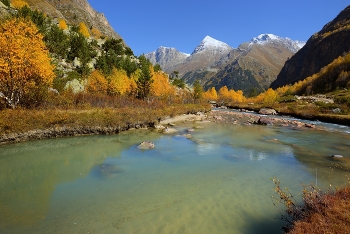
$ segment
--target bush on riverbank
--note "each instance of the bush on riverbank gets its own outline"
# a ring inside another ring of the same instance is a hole
[[[302,197],[302,204],[297,203],[292,194],[289,193],[288,189],[283,190],[280,186],[280,181],[274,178],[273,181],[275,184],[275,192],[280,196],[276,199],[276,203],[282,203],[286,206],[285,214],[281,218],[287,222],[287,226],[283,228],[286,232],[291,234],[312,233],[350,233],[350,186],[334,190],[331,190],[324,192],[315,185],[304,186]]]

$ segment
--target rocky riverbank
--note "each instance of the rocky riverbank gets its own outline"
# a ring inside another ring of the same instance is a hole
[[[165,129],[164,125],[171,125],[174,123],[179,122],[199,120],[204,120],[207,116],[203,112],[199,112],[196,114],[186,114],[180,115],[173,117],[166,117],[162,118],[157,122],[151,122],[128,124],[120,125],[111,127],[111,126],[106,127],[104,126],[60,126],[44,129],[37,129],[19,133],[0,134],[0,144],[15,143],[33,140],[37,140],[50,138],[69,137],[73,136],[94,135],[103,135],[116,134],[125,131],[135,129],[145,129],[149,128],[156,129],[160,129],[160,125]],[[171,130],[170,128],[169,134]]]
[[[72,136],[93,135],[102,134],[100,135],[116,134],[123,131],[142,128],[145,129],[150,128],[163,131],[165,133],[172,133],[173,128],[170,127],[176,123],[195,121],[204,121],[229,124],[251,125],[255,124],[262,125],[274,125],[283,127],[287,127],[295,129],[311,128],[319,129],[321,128],[314,124],[305,123],[296,119],[297,120],[290,120],[290,118],[280,116],[276,117],[273,112],[266,112],[268,113],[272,113],[272,115],[258,115],[257,112],[244,110],[238,111],[230,111],[224,109],[212,110],[206,113],[204,112],[198,112],[195,114],[185,114],[172,117],[166,117],[162,118],[157,122],[152,122],[128,124],[115,126],[74,126],[76,127],[68,126],[57,126],[52,128],[31,130],[26,132],[18,133],[0,134],[0,144],[21,142],[25,141],[49,138],[68,137]]]

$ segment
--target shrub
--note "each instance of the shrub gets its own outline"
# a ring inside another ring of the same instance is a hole
[[[350,187],[345,187],[334,191],[330,189],[326,192],[324,192],[319,188],[312,184],[304,187],[302,194],[302,204],[297,203],[293,195],[289,192],[287,188],[283,190],[280,186],[280,181],[275,178],[272,179],[275,185],[275,192],[280,196],[277,198],[273,197],[276,203],[282,203],[286,206],[285,214],[281,216],[282,220],[286,221],[287,225],[283,229],[288,233],[298,234],[301,233],[350,233]]]

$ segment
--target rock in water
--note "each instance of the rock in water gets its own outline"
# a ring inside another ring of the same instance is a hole
[[[138,148],[142,150],[146,150],[155,148],[155,144],[152,142],[148,141],[144,141],[138,145]]]
[[[277,114],[276,110],[268,108],[261,108],[259,112],[259,114],[268,115],[277,115]]]
[[[343,158],[343,155],[333,154],[335,155],[330,156],[333,158]]]
[[[167,127],[164,129],[163,128],[163,133],[170,134],[175,133],[178,131],[176,129]]]
[[[99,166],[99,170],[102,176],[106,178],[111,178],[115,176],[117,174],[124,172],[124,169],[116,165],[110,164],[103,164]]]

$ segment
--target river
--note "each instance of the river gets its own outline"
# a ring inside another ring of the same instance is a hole
[[[303,188],[302,184],[317,183],[323,190],[346,184],[350,163],[350,127],[318,122],[312,122],[322,128],[310,129],[294,129],[289,127],[210,123],[198,121],[180,124],[174,127],[179,131],[175,134],[167,135],[150,130],[132,130],[115,135],[102,135],[42,140],[0,146],[0,233],[163,233],[281,233],[281,227],[285,224],[279,219],[282,207],[273,205],[274,185],[270,179],[275,177],[297,197]],[[140,150],[136,147],[143,141],[153,141],[156,148],[149,150]],[[333,154],[344,155],[342,159],[331,158]],[[191,133],[191,138],[184,137],[181,133]]]

